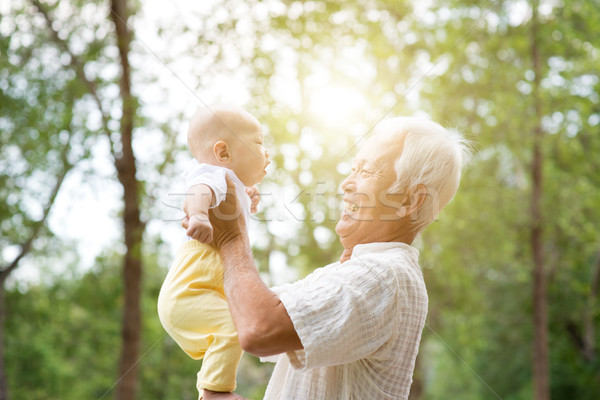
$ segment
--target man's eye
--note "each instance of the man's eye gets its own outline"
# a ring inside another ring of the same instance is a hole
[[[374,174],[374,172],[369,170],[363,170],[365,169],[361,170],[361,175],[366,178],[369,177],[373,176]]]

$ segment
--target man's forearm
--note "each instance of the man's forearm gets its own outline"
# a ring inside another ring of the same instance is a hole
[[[233,319],[237,329],[242,348],[250,353],[259,356],[266,356],[301,349],[302,345],[285,308],[276,294],[267,288],[260,278],[256,269],[250,248],[247,242],[241,237],[222,246],[221,251],[224,263],[224,285]]]

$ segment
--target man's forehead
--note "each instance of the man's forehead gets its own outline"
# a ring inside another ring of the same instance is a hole
[[[390,135],[384,134],[377,134],[367,140],[354,158],[354,162],[358,164],[360,163],[381,164],[387,165],[392,162],[401,154],[405,135],[397,134]]]

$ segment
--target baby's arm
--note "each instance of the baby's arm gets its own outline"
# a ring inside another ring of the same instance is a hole
[[[184,211],[189,219],[189,225],[187,231],[188,236],[203,243],[208,243],[212,242],[213,236],[213,229],[209,221],[208,214],[209,207],[213,202],[213,193],[209,186],[202,184],[191,186],[186,196],[184,204]]]

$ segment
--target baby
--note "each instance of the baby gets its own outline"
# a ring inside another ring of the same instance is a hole
[[[169,334],[190,357],[204,360],[196,382],[201,399],[243,399],[233,392],[236,385],[236,373],[242,352],[224,293],[222,262],[220,253],[210,245],[213,233],[208,217],[208,210],[219,205],[225,198],[227,189],[226,176],[233,182],[247,223],[250,212],[256,212],[259,195],[255,185],[261,182],[266,173],[265,169],[270,162],[268,152],[264,149],[262,129],[258,120],[246,111],[236,108],[221,106],[212,106],[198,110],[191,121],[188,133],[188,146],[195,159],[194,165],[185,172],[187,192],[184,209],[189,220],[187,234],[190,239],[182,245],[164,281],[158,300],[158,312],[162,325]]]

